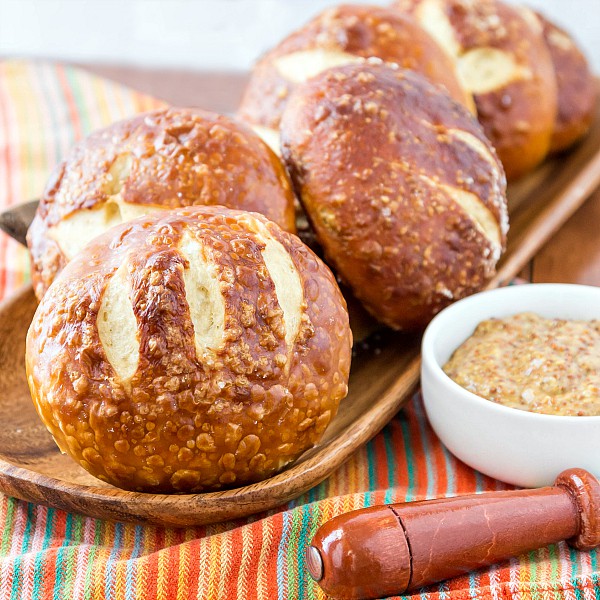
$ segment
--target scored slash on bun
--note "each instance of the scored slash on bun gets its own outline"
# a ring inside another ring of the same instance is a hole
[[[508,222],[504,173],[497,157],[478,124],[467,110],[418,74],[382,65],[349,65],[328,70],[297,88],[289,101],[281,122],[282,152],[300,198],[327,259],[355,295],[375,317],[393,328],[410,329],[424,327],[434,314],[453,301],[481,289],[492,276],[505,244]]]
[[[444,86],[453,98],[471,108],[473,104],[471,96],[460,85],[453,62],[429,35],[410,17],[388,8],[356,5],[342,5],[324,11],[301,28],[290,35],[260,59],[254,68],[238,111],[241,118],[246,121],[278,152],[279,147],[278,130],[281,116],[290,95],[295,87],[328,68],[348,64],[359,63],[368,58],[376,58],[422,73],[434,83]]]
[[[36,409],[60,448],[95,476],[125,489],[160,492],[197,492],[251,483],[272,475],[318,441],[347,391],[351,344],[346,305],[330,270],[297,239],[260,215],[216,207],[192,207],[149,216],[115,227],[92,242],[68,264],[42,299],[28,333],[26,357],[28,381]]]
[[[136,116],[95,132],[76,146],[56,169],[41,199],[36,216],[28,233],[28,240],[32,261],[32,277],[36,294],[39,300],[63,267],[87,242],[113,225],[159,210],[192,205],[219,205],[262,213],[288,231],[295,232],[294,198],[289,179],[279,159],[255,133],[245,126],[223,116],[195,109],[170,108]]]
[[[524,11],[495,0],[396,0],[394,6],[413,15],[417,20],[456,62],[461,82],[467,90],[473,93],[480,122],[503,164],[508,180],[515,179],[537,166],[547,155],[554,126],[557,107],[557,88],[552,60],[545,44],[539,24]]]

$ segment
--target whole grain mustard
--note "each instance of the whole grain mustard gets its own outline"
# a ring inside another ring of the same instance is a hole
[[[532,412],[568,416],[600,416],[600,320],[582,321],[544,318],[532,313],[523,313],[501,319],[492,319],[481,322],[473,334],[457,349],[444,367],[444,371],[462,387],[486,399],[507,406]]]

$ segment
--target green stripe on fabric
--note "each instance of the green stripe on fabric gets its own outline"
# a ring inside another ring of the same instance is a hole
[[[52,542],[52,534],[54,526],[54,522],[56,513],[55,509],[49,508],[40,508],[38,510],[46,510],[46,521],[44,531],[44,537],[42,543],[42,551],[38,552],[35,559],[34,565],[33,584],[34,584],[32,600],[38,600],[41,592],[44,578],[44,551],[49,548]]]
[[[366,444],[366,449],[368,472],[368,487],[370,492],[374,491],[377,485],[376,481],[375,462],[375,452],[374,447],[373,440],[371,440]]]
[[[572,582],[578,577],[580,573],[578,556],[578,552],[572,548],[568,546],[567,551],[569,558],[570,568],[570,572],[569,577]]]
[[[307,575],[305,567],[305,551],[309,538],[311,509],[311,505],[301,508],[301,520],[300,518],[301,527],[300,534],[296,536],[297,541],[296,552],[296,561],[290,560],[293,565],[294,578],[297,584],[289,587],[290,591],[295,590],[297,594],[293,597],[304,598],[305,596],[306,579]]]
[[[10,600],[22,600],[21,580],[22,574],[21,566],[23,559],[23,555],[18,555],[12,559],[12,578]]]
[[[290,514],[285,511],[282,515],[282,532],[277,553],[277,588],[278,600],[287,600],[289,596],[287,593],[286,585],[287,573],[285,562],[287,561],[287,549],[290,531],[290,522],[292,518]]]
[[[301,538],[300,534],[304,525],[304,519],[305,507],[295,509],[290,513],[291,521],[291,527],[289,531],[288,540],[286,550],[287,584],[287,598],[299,598],[302,597],[298,594],[299,576],[297,563],[300,561],[299,550],[299,542]]]
[[[74,514],[72,517],[72,533],[69,546],[65,551],[66,573],[66,578],[64,584],[64,589],[63,593],[65,598],[71,598],[73,595],[73,588],[76,575],[76,570],[77,566],[76,562],[77,556],[80,551],[82,525],[83,517]]]
[[[65,72],[66,78],[70,85],[72,94],[77,108],[77,111],[82,128],[82,132],[84,136],[89,135],[93,130],[88,113],[88,108],[82,94],[81,85],[79,78],[79,74],[73,69],[69,68],[65,68]]]
[[[394,502],[394,488],[396,487],[395,476],[397,469],[397,465],[394,448],[392,442],[392,430],[394,421],[383,428],[383,434],[387,468],[388,470],[388,488],[385,493],[384,499],[384,503],[388,504]]]
[[[42,159],[34,150],[39,146],[46,148],[48,144],[46,141],[47,137],[46,120],[42,111],[40,103],[32,96],[27,99],[34,101],[25,105],[27,112],[27,120],[29,133],[26,145],[29,157],[27,163],[26,170],[28,175],[26,193],[22,188],[21,192],[30,196],[22,200],[28,200],[32,197],[37,197],[41,191],[40,187],[44,185],[46,181],[40,181],[42,169],[41,166],[46,166],[48,161],[46,151]],[[32,81],[34,78],[34,69],[30,66],[27,75]]]
[[[104,583],[105,589],[105,598],[111,598],[115,597],[116,577],[116,564],[118,559],[119,553],[122,548],[124,535],[124,523],[115,523],[112,548],[106,566],[105,579]]]
[[[406,501],[410,501],[414,499],[414,486],[415,482],[414,469],[414,456],[412,448],[410,430],[408,420],[405,418],[401,418],[400,422],[403,434],[403,442],[406,455],[407,473],[408,481],[406,495]]]
[[[551,581],[556,581],[557,580],[560,558],[557,545],[555,544],[549,546],[548,550],[549,552],[550,563],[551,569]],[[553,595],[556,597],[556,590]]]
[[[21,546],[19,554],[14,560],[13,565],[13,576],[11,588],[11,600],[20,600],[22,596],[22,580],[23,574],[22,569],[22,565],[24,558],[24,553],[28,551],[29,547],[32,522],[31,516],[32,514],[32,505],[28,502],[24,510],[24,505],[20,504],[18,508],[18,512],[21,513],[25,510],[25,526],[22,539],[21,540]]]
[[[413,403],[417,417],[420,437],[423,447],[423,451],[426,463],[427,483],[426,498],[433,498],[435,494],[435,484],[437,472],[431,457],[431,445],[429,440],[429,436],[427,432],[427,422],[422,401],[414,397]],[[449,493],[447,488],[445,496]]]
[[[46,105],[47,111],[51,124],[52,131],[56,133],[52,136],[53,142],[53,149],[52,160],[54,163],[58,163],[62,156],[62,150],[57,132],[59,131],[59,120],[56,112],[57,108],[54,102],[47,102]],[[49,85],[48,76],[50,73],[48,68],[38,64],[37,67],[37,72],[40,88],[44,91],[46,96],[49,96],[51,92]],[[56,75],[55,75],[52,82],[52,85],[57,86]],[[54,168],[55,164],[47,164],[50,169]],[[56,89],[54,93],[57,93]],[[49,163],[51,162],[49,157]]]
[[[131,551],[129,560],[127,560],[126,569],[126,579],[125,592],[126,596],[125,600],[134,600],[136,595],[135,592],[135,577],[137,564],[137,560],[142,553],[143,543],[144,527],[136,524],[134,532],[134,543]]]
[[[57,100],[54,102],[48,102],[49,108],[52,114],[56,116],[56,121],[64,137],[64,141],[58,136],[55,136],[56,156],[57,161],[62,160],[68,151],[76,141],[75,129],[72,124],[70,117],[69,103],[62,83],[60,77],[56,68],[50,69],[45,67],[44,72],[46,76],[45,82],[47,86],[48,93],[53,95]],[[67,135],[64,135],[66,131]]]
[[[84,598],[87,600],[91,597],[93,591],[92,589],[91,582],[93,570],[95,566],[95,559],[101,547],[102,539],[102,522],[97,520],[93,520],[94,534],[94,538],[93,545],[91,545],[87,561],[85,580],[84,587],[85,593]]]
[[[4,528],[2,536],[2,541],[0,547],[0,556],[4,557],[8,554],[14,526],[15,507],[17,502],[15,498],[10,497],[6,498],[7,506],[6,519],[4,524]]]
[[[590,565],[593,572],[592,579],[594,582],[594,590],[596,600],[600,600],[600,586],[598,583],[599,579],[598,574],[598,550],[591,550],[590,553]]]
[[[527,568],[529,569],[530,581],[535,582],[537,581],[537,576],[538,566],[537,562],[539,551],[532,551],[527,554],[528,564]],[[539,600],[539,595],[536,585],[531,590],[532,600]],[[522,564],[517,567],[520,571],[522,569],[523,565]]]
[[[321,504],[315,504],[311,506],[311,515],[310,527],[302,552],[304,555],[306,548],[316,533],[321,524],[321,517],[322,513]],[[308,584],[307,589],[307,596],[308,600],[314,600],[317,598],[318,586],[306,571],[305,578]]]
[[[61,600],[66,597],[64,595],[65,575],[67,566],[65,558],[65,552],[71,539],[72,523],[73,517],[71,513],[66,513],[65,520],[65,532],[63,541],[61,547],[57,550],[55,566],[55,582],[53,592],[53,600]]]

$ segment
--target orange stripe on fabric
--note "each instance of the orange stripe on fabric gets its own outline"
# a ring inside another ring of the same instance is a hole
[[[48,101],[57,124],[56,129],[53,133],[54,143],[57,152],[54,162],[49,166],[51,171],[65,156],[72,146],[76,138],[76,133],[73,129],[71,122],[69,111],[69,107],[66,102],[61,83],[55,66],[50,64],[41,64],[40,69],[41,75],[46,92]]]
[[[269,559],[274,541],[272,519],[266,518],[257,524],[260,536],[260,550],[258,551],[257,572],[256,599],[261,600],[267,597],[268,587],[267,573],[268,569]]]
[[[201,598],[201,589],[203,577],[203,564],[204,562],[202,552],[202,539],[193,539],[193,540],[186,542],[186,553],[189,558],[189,574],[190,588],[186,598],[191,600]]]
[[[35,586],[34,578],[36,555],[41,552],[45,541],[46,525],[48,514],[48,508],[41,506],[35,506],[33,509],[35,518],[33,523],[34,533],[33,538],[31,543],[30,554],[31,561],[26,573],[27,581],[24,585],[33,590],[34,584]],[[4,522],[3,518],[0,514],[0,522]]]
[[[12,156],[16,163],[12,164],[11,169],[14,173],[12,180],[14,186],[10,195],[10,203],[18,203],[36,196],[46,177],[47,165],[44,148],[44,138],[39,139],[49,124],[44,122],[39,109],[40,102],[32,84],[33,80],[30,63],[19,62],[11,64],[5,80],[7,90],[14,108],[10,125],[11,137],[20,150]],[[23,274],[26,270],[27,254],[15,241],[9,240],[4,247],[4,256],[0,256],[0,263],[4,279],[2,286],[7,290],[14,289],[23,282]]]
[[[17,121],[14,111],[14,100],[6,88],[7,82],[10,77],[10,65],[6,62],[2,67],[2,75],[0,79],[0,118],[2,118],[3,144],[3,165],[2,192],[1,190],[3,204],[8,206],[14,202],[17,195],[15,188],[17,178],[15,174],[19,172],[18,152],[13,149],[19,146],[17,135],[14,127]],[[0,298],[4,297],[7,291],[7,257],[9,244],[14,243],[4,234],[0,234]]]
[[[99,529],[100,545],[96,554],[96,566],[92,572],[92,598],[100,600],[106,597],[105,591],[106,589],[105,585],[107,562],[110,557],[112,541],[114,534],[110,530],[114,528],[114,524],[106,522],[97,522],[97,528]]]
[[[122,118],[123,112],[119,108],[109,97],[107,93],[107,87],[111,85],[103,80],[88,77],[84,89],[86,96],[90,102],[95,102],[97,107],[96,121],[92,122],[95,129],[101,128],[113,122]]]
[[[359,456],[357,457],[355,462],[357,471],[357,479],[359,485],[357,489],[363,491],[368,491],[369,487],[368,485],[369,479],[368,471],[367,452],[364,446],[360,451]],[[353,490],[348,490],[349,493]]]
[[[74,597],[78,600],[82,600],[86,597],[85,582],[87,566],[90,560],[90,556],[94,538],[94,534],[95,528],[93,519],[85,518],[83,525],[83,530],[82,539],[83,545],[80,549],[77,561],[78,570],[76,576],[73,587]]]
[[[395,485],[402,491],[404,501],[409,485],[409,469],[408,458],[404,449],[409,440],[404,440],[404,432],[402,426],[399,431],[397,445],[399,455],[397,458],[399,465],[397,474],[398,478]],[[365,456],[364,463],[364,469],[368,469],[368,456]],[[405,419],[405,415],[399,415],[397,419]],[[368,490],[368,479],[364,488]]]
[[[50,102],[40,100],[46,97],[49,92],[44,80],[43,71],[46,70],[42,64],[35,63],[30,66],[31,85],[40,117],[40,126],[43,143],[40,149],[44,154],[41,176],[38,189],[32,193],[32,197],[39,197],[42,193],[51,170],[58,162],[57,147],[58,124]]]
[[[148,547],[148,538],[151,534],[152,529],[149,527],[144,530],[144,537],[141,545],[143,549],[141,554],[143,554],[137,562],[136,566],[135,581],[136,591],[135,596],[136,600],[144,600],[147,598],[148,590],[149,564]]]
[[[58,550],[57,546],[61,544],[65,529],[66,523],[66,517],[65,513],[56,509],[52,511],[52,516],[50,541],[51,549],[47,551],[44,561],[45,565],[41,588],[41,597],[44,598],[46,597],[51,598],[55,583],[56,575],[56,562]]]
[[[373,457],[376,479],[376,489],[387,488],[387,468],[385,464],[385,447],[383,437],[382,435],[377,435],[371,442],[373,450]]]
[[[210,538],[205,538],[198,540],[197,551],[197,560],[199,564],[199,568],[198,587],[196,596],[197,600],[204,600],[210,597],[209,592],[212,588],[211,573],[214,569],[214,556],[218,540],[213,540]]]
[[[264,530],[262,521],[253,523],[243,528],[242,532],[244,545],[251,547],[247,557],[242,556],[242,565],[244,568],[243,576],[246,583],[246,592],[249,599],[256,600],[259,596],[259,587],[258,583],[260,574],[259,565],[265,541]]]
[[[267,589],[274,592],[278,590],[277,569],[277,555],[279,547],[279,543],[281,539],[283,530],[283,516],[281,512],[279,512],[272,517],[273,521],[273,542],[271,546],[271,550],[269,557],[266,579],[267,585]]]
[[[165,600],[168,589],[169,577],[169,567],[167,559],[167,552],[164,550],[159,550],[156,555],[157,557],[157,570],[156,593],[157,600]]]
[[[75,137],[75,139],[81,139],[83,136],[83,131],[77,105],[71,88],[65,73],[65,67],[61,65],[57,65],[57,76],[66,101]]]
[[[115,567],[116,571],[115,576],[115,582],[116,598],[125,598],[127,582],[127,561],[131,555],[133,537],[130,525],[124,525],[123,538],[124,543],[118,557],[118,561]]]
[[[156,551],[148,556],[147,568],[146,593],[147,594],[142,597],[148,600],[157,600],[159,559],[158,554]],[[158,546],[162,547],[162,542],[164,536],[161,530],[157,529],[153,540],[155,548]]]
[[[162,566],[165,572],[164,585],[158,596],[161,600],[167,600],[167,598],[172,597],[171,592],[175,592],[177,589],[179,577],[178,578],[179,564],[179,553],[175,539],[169,536],[169,540],[168,547],[161,551],[162,559],[163,557]]]
[[[151,97],[146,95],[141,95],[136,93],[134,96],[136,104],[139,106],[140,112],[145,112],[161,108],[168,105],[164,101],[157,99]]]
[[[121,86],[111,85],[106,85],[106,92],[110,99],[110,103],[115,107],[120,114],[134,114],[142,111],[138,104],[133,101],[137,94],[128,93],[124,94],[124,90]],[[125,100],[124,96],[126,96],[127,106],[125,104]]]
[[[179,543],[177,547],[179,568],[178,570],[177,591],[176,600],[187,600],[196,595],[193,591],[193,586],[194,582],[192,572],[192,565],[194,561],[190,549],[190,542]]]
[[[408,466],[406,454],[403,452],[395,452],[395,469],[393,473],[395,483],[397,488],[401,487],[406,489],[408,485]],[[403,447],[403,432],[398,416],[392,420],[388,426],[390,430],[389,434],[391,438],[391,443],[393,447],[397,449]]]
[[[217,580],[215,590],[215,598],[225,598],[225,590],[230,580],[237,576],[237,571],[234,561],[232,545],[232,531],[228,531],[222,534],[222,543],[218,545],[220,550],[219,559],[216,566]]]
[[[427,420],[424,425],[424,430],[422,435],[425,436],[430,460],[433,467],[435,475],[434,480],[434,496],[447,495],[449,482],[445,454],[441,443],[431,428]]]
[[[23,143],[24,163],[27,167],[21,170],[20,194],[19,201],[22,202],[38,196],[45,185],[48,173],[48,163],[46,145],[48,147],[47,132],[52,124],[42,115],[41,104],[35,90],[36,74],[32,64],[25,63],[18,73],[20,91],[20,100],[18,104],[20,114],[21,130],[25,132]]]
[[[219,566],[221,571],[219,581],[219,597],[228,598],[233,598],[238,597],[237,590],[240,573],[241,559],[241,548],[242,540],[241,527],[237,527],[227,533],[227,540],[223,545],[228,549],[227,553],[223,556]]]
[[[6,92],[9,98],[9,103],[12,108],[10,120],[8,124],[9,141],[16,149],[12,154],[11,167],[14,171],[11,178],[12,182],[9,199],[10,204],[21,202],[22,183],[25,175],[32,166],[29,160],[29,152],[27,136],[29,125],[28,119],[23,109],[24,104],[28,103],[27,85],[23,73],[22,63],[8,63],[5,80]]]
[[[409,402],[404,409],[409,417],[408,422],[409,439],[404,442],[412,448],[413,465],[412,468],[413,478],[411,491],[414,499],[420,499],[424,498],[427,484],[427,468],[426,463],[427,461],[419,428],[418,419],[415,409],[414,402]]]

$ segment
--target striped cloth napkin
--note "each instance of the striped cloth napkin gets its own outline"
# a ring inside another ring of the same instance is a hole
[[[381,432],[326,481],[280,509],[239,521],[182,530],[105,522],[28,503],[0,495],[0,600],[87,599],[149,600],[160,599],[287,599],[324,598],[323,594],[307,575],[304,562],[304,548],[320,525],[335,515],[364,506],[507,488],[502,484],[474,471],[451,456],[430,429],[419,397],[415,397]],[[112,121],[159,106],[160,102],[119,85],[61,65],[10,60],[0,63],[0,208],[39,196],[51,169],[77,139]],[[598,552],[582,553],[560,544],[515,558],[509,562],[424,590],[413,597],[423,600],[469,599],[600,600],[600,569]],[[0,233],[0,298],[29,279],[26,251]]]

